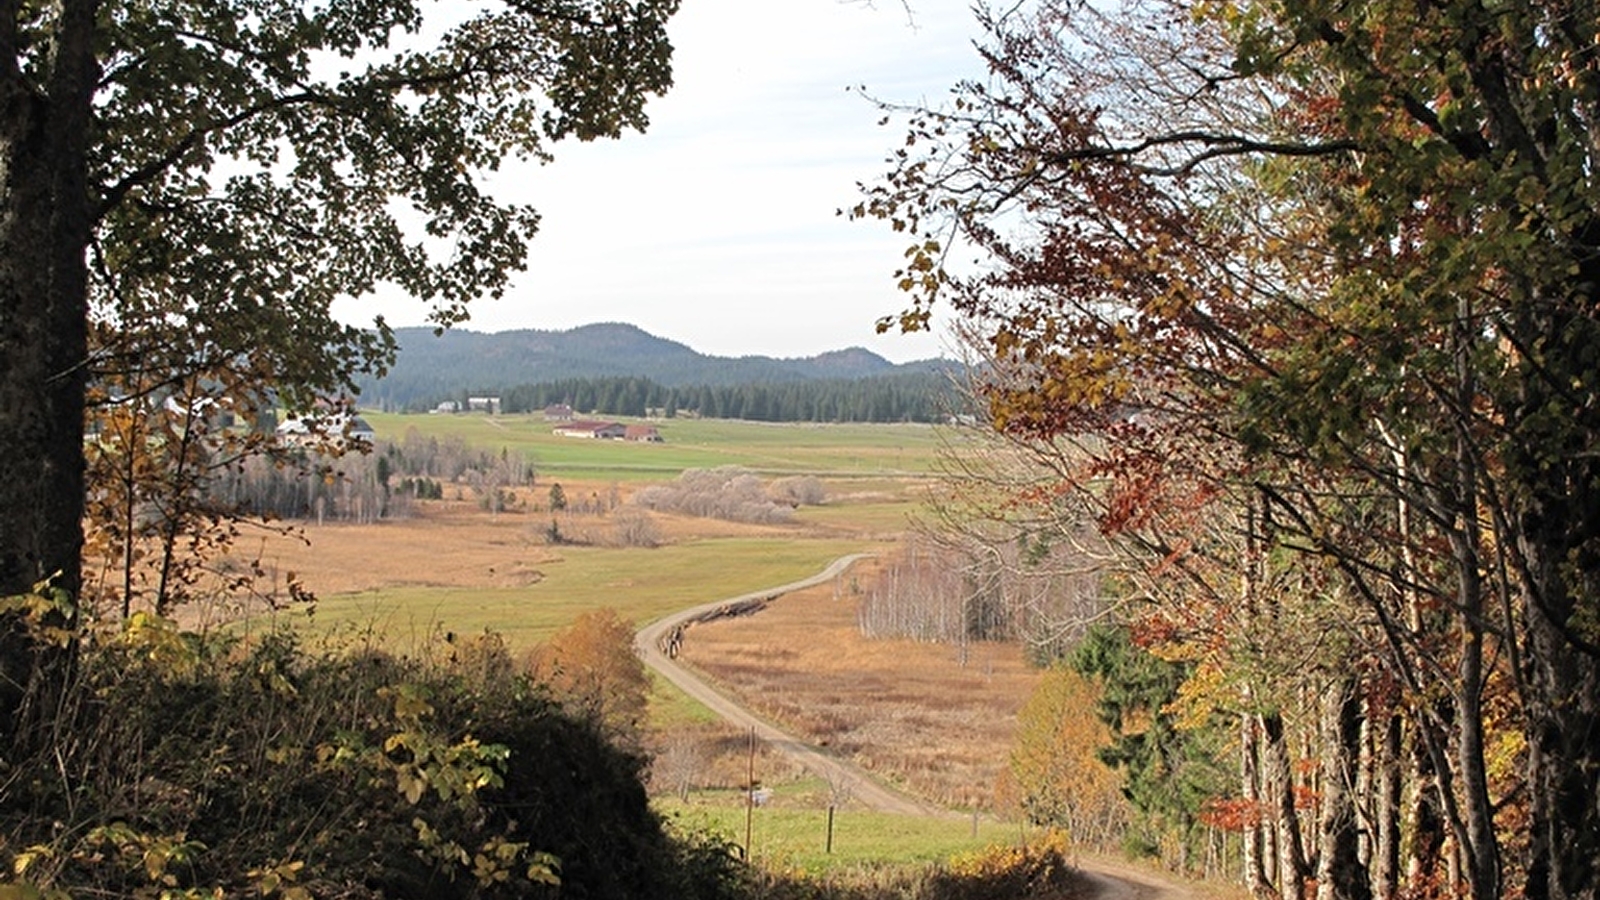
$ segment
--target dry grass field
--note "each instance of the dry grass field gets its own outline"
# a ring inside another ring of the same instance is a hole
[[[317,597],[316,621],[370,629],[388,635],[391,648],[403,650],[437,630],[471,633],[489,629],[502,633],[513,646],[526,646],[567,624],[583,610],[607,606],[640,623],[694,603],[740,594],[812,574],[841,554],[891,546],[896,529],[904,527],[907,498],[876,493],[841,496],[826,507],[804,510],[795,523],[756,525],[654,512],[647,514],[658,536],[659,547],[621,546],[612,538],[621,515],[564,513],[554,517],[545,507],[548,487],[521,489],[517,511],[489,515],[471,499],[418,502],[414,515],[368,523],[296,523],[292,535],[245,536],[237,545],[229,568],[237,572],[255,561],[265,573],[259,588],[264,595],[283,601],[291,578]],[[200,604],[186,611],[190,624],[201,626],[264,614],[265,602],[246,609],[234,602],[219,608]],[[626,504],[632,487],[569,480],[568,496],[612,496]],[[564,543],[551,544],[547,529],[557,519]],[[813,520],[805,514],[824,510],[828,513]]]
[[[576,543],[550,544],[547,483],[520,490],[519,511],[490,515],[468,497],[419,503],[415,516],[367,524],[303,523],[297,537],[246,538],[238,545],[236,566],[257,559],[266,573],[265,591],[281,593],[290,575],[318,597],[314,620],[299,611],[194,610],[202,620],[236,619],[243,613],[285,616],[316,631],[351,631],[405,653],[441,632],[499,631],[516,650],[532,646],[585,610],[608,605],[640,624],[679,608],[807,577],[846,552],[878,553],[835,585],[786,596],[758,615],[692,627],[683,657],[768,719],[855,760],[911,793],[952,807],[990,809],[1019,709],[1036,679],[1014,646],[983,644],[967,647],[863,639],[855,626],[856,604],[871,588],[884,559],[892,555],[926,484],[926,463],[895,446],[892,463],[873,473],[826,474],[827,502],[800,510],[788,525],[754,525],[652,513],[660,547],[617,546],[606,538],[613,521],[604,515],[564,515],[560,530]],[[749,761],[744,739],[662,685],[652,700],[659,791],[732,788],[745,783]],[[854,430],[827,441],[806,430],[754,429],[758,442],[728,452],[740,462],[788,451],[796,467],[882,457]],[[840,799],[774,754],[759,750],[757,764],[763,783],[784,785],[783,803],[818,809]],[[560,478],[569,497],[604,497],[626,501],[646,480],[578,477],[576,464]]]
[[[783,597],[756,615],[697,625],[688,630],[681,657],[770,720],[853,759],[907,791],[950,807],[989,809],[1015,726],[1016,715],[1038,677],[1013,644],[974,644],[964,652],[949,645],[863,638],[856,626],[857,593],[869,590],[883,562],[871,559],[857,566],[845,586],[814,588]]]
[[[666,546],[652,550],[551,546],[542,539],[547,518],[530,513],[490,515],[469,502],[428,503],[416,517],[370,524],[306,524],[302,540],[277,537],[246,547],[280,581],[291,573],[318,595],[317,628],[371,631],[387,646],[409,652],[440,631],[499,631],[516,648],[528,647],[588,608],[610,604],[640,622],[677,608],[809,575],[839,554],[864,549],[892,555],[895,544],[884,539],[897,522],[880,507],[824,506],[815,511],[823,524],[757,526],[682,517],[659,517]],[[689,633],[682,657],[764,716],[871,769],[911,793],[951,807],[990,809],[1019,708],[1037,678],[1014,645],[974,644],[965,651],[947,645],[864,639],[856,626],[856,604],[872,588],[882,560],[867,560],[837,584],[785,596],[757,615],[694,626]],[[659,778],[656,788],[668,792],[675,777],[703,789],[742,785],[748,764],[743,737],[672,697],[664,686],[653,703],[657,752],[687,772]],[[762,747],[756,765],[764,782],[795,785],[784,797],[789,804],[820,809],[833,800],[826,785],[805,785],[805,773]]]

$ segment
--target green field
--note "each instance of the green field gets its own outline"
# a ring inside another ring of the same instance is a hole
[[[389,650],[413,652],[440,631],[469,635],[491,630],[501,634],[512,648],[530,647],[571,622],[584,611],[608,607],[640,625],[672,611],[705,602],[728,598],[813,576],[841,555],[878,549],[855,541],[744,539],[699,540],[655,549],[564,547],[559,562],[541,564],[542,581],[516,588],[409,586],[319,597],[314,618],[318,631],[372,631]]]
[[[939,861],[999,844],[1016,844],[1022,837],[1017,825],[980,817],[977,822],[958,813],[947,817],[893,815],[859,810],[847,804],[834,812],[831,853],[828,849],[828,815],[825,788],[820,782],[800,782],[773,786],[771,800],[764,806],[746,810],[743,791],[704,792],[692,796],[688,804],[671,797],[656,800],[657,808],[671,820],[688,829],[709,832],[741,847],[745,842],[747,811],[752,858],[768,868],[818,873],[836,869]]]
[[[475,447],[519,453],[541,473],[572,478],[635,481],[667,481],[686,469],[738,465],[769,476],[812,474],[828,478],[902,477],[930,474],[942,438],[940,429],[927,425],[815,424],[773,424],[723,420],[673,419],[653,422],[665,440],[658,444],[578,439],[555,435],[541,414],[491,417],[479,414],[445,415],[362,412],[380,439],[400,441],[411,428],[426,437],[458,437]]]

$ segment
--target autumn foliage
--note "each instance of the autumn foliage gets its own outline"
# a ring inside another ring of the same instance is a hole
[[[567,708],[593,724],[619,745],[637,749],[642,746],[642,733],[650,685],[643,661],[634,648],[634,627],[611,608],[585,611],[571,624],[528,653],[529,674],[547,687]]]
[[[957,313],[979,361],[987,417],[1002,441],[1031,450],[1033,483],[1016,496],[1042,530],[1095,526],[1117,552],[1103,583],[1143,649],[1189,668],[1175,710],[1192,726],[1219,715],[1239,748],[1237,788],[1193,806],[1214,822],[1241,825],[1241,879],[1260,896],[1523,895],[1537,899],[1600,896],[1600,744],[1600,593],[1599,417],[1592,348],[1600,337],[1600,197],[1593,130],[1600,117],[1594,12],[1562,3],[1187,3],[1135,0],[1111,8],[1046,1],[988,19],[988,80],[958,85],[944,108],[909,111],[907,143],[855,211],[911,236],[900,286],[912,294],[908,311],[882,326],[921,327],[939,306]]]

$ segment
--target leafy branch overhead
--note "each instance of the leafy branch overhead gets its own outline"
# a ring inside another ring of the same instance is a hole
[[[279,406],[321,424],[347,422],[357,374],[380,373],[393,363],[395,338],[379,316],[369,331],[340,322],[332,306],[392,291],[425,301],[440,328],[465,319],[470,301],[500,295],[523,264],[539,218],[531,206],[493,196],[489,180],[509,161],[550,162],[556,142],[614,137],[647,127],[646,103],[673,83],[666,26],[678,0],[492,0],[482,3],[259,0],[61,0],[0,4],[0,598],[35,587],[80,601],[59,622],[71,634],[92,616],[178,602],[198,568],[187,557],[215,556],[236,536],[237,509],[210,501],[208,485],[253,458],[288,464],[274,443],[273,417]],[[70,656],[8,626],[0,634],[0,743],[22,756],[50,752],[50,710],[64,703]],[[100,570],[119,597],[82,597],[86,554]],[[85,550],[86,510],[94,536]]]
[[[1596,897],[1600,890],[1595,732],[1600,731],[1600,460],[1594,349],[1600,338],[1600,59],[1594,54],[1595,10],[1560,2],[1434,4],[1132,0],[1108,6],[1040,0],[986,18],[988,79],[957,85],[943,108],[908,111],[908,138],[852,212],[910,236],[901,282],[908,308],[884,327],[923,328],[940,305],[955,314],[985,367],[982,386],[991,424],[1055,480],[1019,502],[1049,497],[1063,530],[1093,522],[1123,556],[1131,595],[1152,601],[1127,613],[1150,645],[1195,661],[1213,682],[1186,695],[1240,717],[1252,774],[1242,780],[1241,810],[1260,802],[1281,834],[1295,833],[1296,803],[1284,777],[1286,730],[1318,730],[1322,785],[1350,784],[1363,729],[1399,727],[1421,756],[1412,782],[1430,781],[1438,841],[1451,840],[1461,864],[1452,872],[1412,833],[1411,877],[1471,896]],[[1312,877],[1339,897],[1431,888],[1402,883],[1393,804],[1328,788],[1316,852],[1292,845],[1278,873],[1249,861],[1256,892],[1286,891]],[[1291,671],[1320,702],[1310,714],[1267,702],[1283,685],[1260,675]],[[1390,842],[1357,860],[1359,805]],[[1307,622],[1305,643],[1285,622]]]
[[[526,242],[539,225],[534,209],[498,200],[485,190],[483,178],[512,158],[549,162],[555,140],[612,137],[648,125],[644,102],[672,84],[665,24],[677,2],[519,2],[460,9],[425,3],[305,5],[284,0],[219,3],[110,4],[101,12],[99,68],[88,176],[95,198],[96,310],[120,325],[158,321],[202,338],[214,356],[265,353],[288,381],[328,391],[356,367],[384,366],[388,343],[340,325],[328,315],[328,303],[388,286],[430,303],[443,326],[464,318],[470,300],[499,295],[525,260]]]
[[[407,0],[396,2],[261,0],[138,2],[127,0],[67,0],[53,5],[0,3],[0,244],[0,354],[8,363],[0,380],[0,489],[19,500],[0,526],[0,588],[18,591],[57,570],[69,591],[77,582],[82,465],[76,463],[88,412],[114,416],[122,403],[222,404],[245,425],[267,425],[275,406],[307,411],[319,401],[356,392],[356,375],[386,371],[397,347],[380,315],[369,330],[340,322],[332,305],[390,292],[424,300],[441,328],[464,319],[473,299],[499,296],[522,266],[539,217],[526,203],[495,197],[488,182],[509,161],[550,162],[555,142],[613,137],[648,126],[645,104],[672,85],[667,23],[678,0],[516,0],[466,5]]]

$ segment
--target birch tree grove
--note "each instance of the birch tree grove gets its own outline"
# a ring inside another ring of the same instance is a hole
[[[1245,868],[1257,893],[1358,897],[1457,891],[1474,897],[1595,898],[1600,890],[1600,460],[1595,348],[1600,337],[1599,13],[1572,3],[1126,2],[1115,8],[1043,0],[987,19],[990,79],[956,86],[945,108],[909,111],[908,143],[855,209],[913,237],[900,285],[912,295],[907,310],[881,327],[921,328],[942,303],[977,331],[991,360],[987,410],[996,429],[1066,464],[1048,497],[1072,499],[1070,514],[1095,523],[1138,573],[1133,633],[1164,653],[1189,653],[1210,680],[1185,692],[1241,721],[1243,795],[1287,828],[1251,827],[1259,851]],[[1313,817],[1297,814],[1292,790],[1261,791],[1263,766],[1280,769],[1285,729],[1318,748]],[[1285,672],[1315,704],[1275,708]]]

